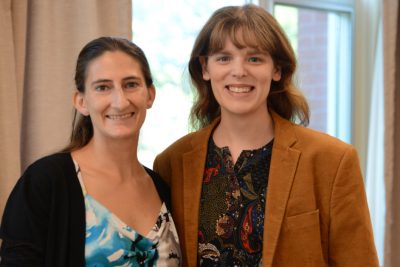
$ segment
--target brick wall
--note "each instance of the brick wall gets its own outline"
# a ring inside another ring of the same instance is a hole
[[[309,127],[321,131],[326,131],[327,119],[327,13],[322,11],[310,10],[300,8],[298,15],[298,61],[299,65],[298,74],[299,85],[306,97],[309,103],[311,112],[310,123]]]

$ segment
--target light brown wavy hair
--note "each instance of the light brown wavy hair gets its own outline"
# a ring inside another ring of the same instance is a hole
[[[220,116],[220,107],[215,98],[212,92],[210,81],[204,80],[202,74],[202,66],[200,60],[202,57],[207,61],[207,57],[223,49],[226,39],[230,38],[234,45],[241,49],[248,46],[269,54],[272,58],[276,68],[281,71],[281,79],[278,81],[272,81],[269,95],[267,99],[268,108],[286,119],[306,126],[309,122],[309,107],[305,98],[294,83],[293,78],[297,63],[294,52],[284,32],[274,17],[261,7],[251,4],[240,6],[229,6],[221,8],[215,11],[203,27],[197,37],[191,55],[188,67],[192,84],[195,90],[195,100],[191,110],[190,119],[193,128],[198,129],[208,125],[211,121]]]
[[[118,51],[126,53],[126,54],[139,62],[147,87],[153,86],[153,81],[148,61],[142,49],[128,39],[117,37],[101,37],[91,41],[84,46],[80,52],[77,60],[75,72],[75,86],[80,93],[85,93],[85,83],[87,76],[87,72],[91,62],[108,51]],[[72,124],[72,133],[71,131],[70,143],[60,152],[71,152],[85,146],[90,141],[93,136],[93,125],[90,116],[84,116],[75,109],[74,112],[74,118]]]

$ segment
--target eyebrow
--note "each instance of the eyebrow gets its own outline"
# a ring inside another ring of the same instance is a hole
[[[266,55],[267,53],[267,52],[260,50],[252,48],[253,49],[248,49],[250,50],[246,51],[246,55]]]
[[[94,85],[100,83],[104,83],[111,82],[111,80],[105,79],[98,79],[100,80],[96,80],[91,83],[91,85]]]
[[[253,48],[251,49],[247,51],[246,50],[246,55],[254,55],[263,54],[267,54],[267,53],[260,50],[258,50]],[[220,54],[225,54],[229,55],[232,54],[229,50],[223,49],[218,51],[217,51],[213,53],[213,55]]]
[[[258,54],[256,55],[261,54],[267,54],[265,52],[258,50],[257,50],[253,49],[255,50],[250,50],[246,53],[249,55],[253,55]]]
[[[112,80],[108,79],[99,79],[94,81],[90,84],[93,85],[101,83],[105,83],[112,82]],[[122,79],[123,81],[130,80],[141,80],[140,77],[134,76],[130,76],[126,77]]]

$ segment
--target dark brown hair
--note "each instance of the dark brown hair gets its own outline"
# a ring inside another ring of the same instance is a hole
[[[220,115],[220,108],[212,92],[210,81],[204,81],[202,74],[202,66],[200,60],[201,56],[205,58],[210,55],[223,49],[226,38],[230,38],[235,46],[241,48],[249,46],[270,54],[274,62],[276,68],[281,71],[281,79],[278,81],[272,81],[269,95],[267,99],[268,108],[277,113],[285,119],[305,125],[309,124],[309,108],[306,100],[302,94],[295,86],[293,80],[293,76],[296,69],[296,60],[294,52],[284,32],[274,17],[261,7],[250,4],[240,6],[228,6],[216,10],[203,27],[198,35],[194,45],[189,63],[189,71],[192,83],[196,91],[196,98],[191,111],[191,118],[192,126],[197,129],[206,126],[214,119]]]
[[[153,86],[153,81],[148,61],[142,49],[132,42],[126,39],[118,37],[101,37],[91,41],[85,45],[79,54],[77,61],[75,73],[75,83],[77,90],[81,93],[85,93],[85,83],[87,76],[87,71],[89,66],[92,61],[108,51],[120,51],[125,53],[138,61],[141,67],[147,87]],[[75,111],[72,127],[72,131],[69,145],[61,151],[66,152],[70,152],[85,146],[90,141],[93,136],[93,127],[90,116],[84,116]]]

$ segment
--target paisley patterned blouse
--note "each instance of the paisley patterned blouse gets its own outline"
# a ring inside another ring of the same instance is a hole
[[[242,151],[236,163],[234,164],[228,147],[218,148],[213,141],[210,137],[201,195],[199,223],[198,266],[261,266],[263,241],[265,204],[273,141],[258,149]]]
[[[142,236],[123,222],[114,214],[88,194],[85,188],[78,164],[74,162],[79,180],[84,194],[86,211],[86,237],[85,254],[86,266],[94,267],[117,266],[180,266],[181,255],[178,238],[175,226],[170,213],[163,202],[156,224],[146,236]]]

